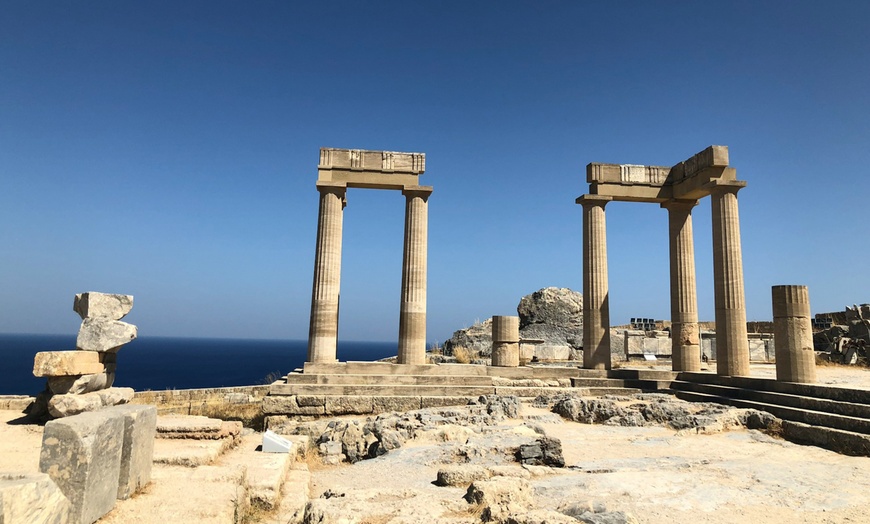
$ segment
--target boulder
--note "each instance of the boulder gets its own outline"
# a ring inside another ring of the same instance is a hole
[[[486,480],[491,476],[489,471],[482,466],[476,465],[449,465],[438,470],[435,483],[440,486],[457,486],[466,487],[475,481]]]
[[[93,523],[112,509],[117,498],[124,432],[124,420],[121,414],[103,410],[51,421],[45,424],[39,463],[40,471],[48,474],[71,503],[69,521],[73,524]]]
[[[518,450],[516,456],[519,462],[526,465],[539,465],[557,467],[564,467],[565,463],[560,440],[550,437],[543,437],[530,444],[521,445]]]
[[[0,473],[0,523],[16,524],[21,523],[66,524],[69,520],[70,502],[50,477],[44,473]]]
[[[137,326],[120,321],[101,318],[85,318],[82,322],[76,341],[76,346],[79,350],[116,353],[124,345],[137,338]]]
[[[492,319],[488,318],[482,322],[477,322],[470,327],[455,331],[450,339],[444,342],[443,347],[443,352],[447,355],[454,355],[454,348],[459,347],[463,347],[472,352],[476,352],[482,357],[490,357],[492,350]]]
[[[110,294],[97,292],[87,292],[85,293],[76,294],[74,301],[74,311],[79,314],[82,319],[91,318],[100,318],[112,320],[120,320],[130,312],[133,306],[133,295]]]
[[[114,387],[84,394],[73,394],[53,395],[48,401],[48,411],[53,417],[60,418],[71,416],[86,412],[95,411],[105,407],[129,403],[133,399],[134,393],[133,388]]]
[[[565,288],[548,287],[525,296],[521,299],[517,309],[520,319],[520,339],[538,339],[551,346],[568,346],[576,350],[582,348],[583,342],[583,298],[581,293]]]

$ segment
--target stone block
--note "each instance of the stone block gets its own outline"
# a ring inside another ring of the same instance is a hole
[[[71,524],[91,524],[113,509],[117,497],[124,436],[124,420],[122,415],[108,410],[103,410],[47,422],[44,429],[39,465],[40,471],[48,474],[71,503],[69,520]]]
[[[54,395],[48,401],[48,410],[51,415],[58,418],[73,416],[81,413],[99,410],[104,407],[130,403],[134,395],[133,388],[120,388],[114,387],[85,394],[72,394]]]
[[[0,524],[24,524],[29,523],[52,524],[66,524],[69,520],[70,502],[55,483],[46,473],[0,473]]]
[[[643,347],[645,337],[642,333],[640,334],[630,331],[626,331],[625,336],[625,349],[624,351],[626,356],[643,354]]]
[[[74,311],[79,314],[82,319],[91,318],[103,318],[113,320],[120,320],[130,312],[133,306],[133,295],[110,294],[97,292],[87,292],[85,293],[76,294],[74,301]]]
[[[137,326],[120,321],[101,318],[85,318],[82,322],[76,341],[77,349],[88,351],[116,353],[124,345],[137,338],[138,331]]]
[[[155,406],[133,405],[109,407],[106,411],[119,414],[123,417],[124,429],[117,499],[125,500],[146,486],[150,482],[156,429],[157,411]]]
[[[103,373],[105,370],[105,366],[99,354],[91,352],[75,351],[48,351],[35,353],[33,373],[35,377],[60,376],[73,376]]]
[[[325,410],[326,414],[333,415],[366,414],[371,414],[373,411],[373,400],[371,396],[331,396],[326,398]]]
[[[373,413],[376,414],[388,412],[403,412],[421,409],[421,397],[413,396],[402,396],[398,397],[373,397]]]
[[[541,344],[535,348],[535,357],[541,361],[566,360],[571,359],[571,347],[566,345]]]
[[[200,416],[177,415],[179,416],[162,416],[157,419],[156,424],[156,431],[161,434],[171,434],[176,433],[180,434],[195,433],[216,433],[220,432],[222,425],[222,421],[218,419]]]
[[[300,405],[296,400],[301,397],[291,396],[270,396],[264,398],[262,404],[262,411],[268,415],[321,415],[325,414],[325,399],[323,405]]]
[[[103,373],[66,376],[56,376],[48,378],[48,388],[55,394],[82,394],[108,388],[112,386],[115,378],[115,372],[105,372]],[[110,366],[114,367],[114,363]]]

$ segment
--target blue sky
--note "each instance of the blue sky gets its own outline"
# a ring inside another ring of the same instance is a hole
[[[0,332],[76,333],[73,294],[90,290],[134,294],[136,304],[129,318],[146,335],[303,339],[307,337],[318,200],[314,186],[320,146],[426,152],[428,169],[420,181],[435,188],[430,201],[428,339],[433,342],[492,314],[513,314],[520,297],[547,285],[582,289],[581,209],[573,199],[586,192],[585,165],[590,162],[672,165],[713,144],[729,145],[732,165],[749,186],[739,194],[748,318],[769,320],[771,285],[808,284],[814,313],[870,300],[869,248],[866,235],[870,156],[870,4],[862,2],[219,2],[11,2],[0,4],[0,290]],[[399,192],[350,190],[345,215],[340,338],[347,340],[397,339],[404,199]],[[611,317],[615,325],[635,316],[669,318],[667,213],[656,205],[615,203],[607,206]],[[710,206],[704,201],[694,212],[700,317],[713,319]]]

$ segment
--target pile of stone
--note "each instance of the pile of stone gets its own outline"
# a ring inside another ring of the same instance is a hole
[[[179,415],[158,416],[156,426],[156,436],[158,440],[155,450],[154,461],[157,463],[190,467],[196,467],[213,463],[219,456],[238,445],[242,435],[243,424],[237,421],[227,421],[201,416]]]
[[[75,350],[39,352],[35,355],[33,373],[36,377],[47,377],[47,389],[38,396],[34,410],[31,414],[43,418],[60,418],[111,406],[128,403],[133,397],[134,391],[130,388],[113,388],[118,352],[122,346],[137,338],[137,326],[121,321],[133,308],[133,296],[90,292],[76,295],[73,309],[82,319]]]

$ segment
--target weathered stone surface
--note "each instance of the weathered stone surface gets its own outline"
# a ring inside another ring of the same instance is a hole
[[[455,331],[450,339],[444,342],[443,347],[444,354],[453,355],[455,347],[463,347],[473,352],[477,352],[482,357],[486,357],[491,356],[492,344],[492,339],[491,335],[492,327],[492,319],[490,318],[481,322],[477,322],[470,327]]]
[[[581,293],[567,288],[548,287],[535,292],[522,298],[517,308],[520,319],[520,338],[537,339],[544,340],[545,344],[560,346],[570,346],[576,350],[582,348],[583,332],[583,297]]]
[[[440,486],[456,486],[467,487],[473,482],[490,478],[490,472],[482,466],[476,465],[452,465],[443,467],[437,471],[436,484]]]
[[[589,512],[580,515],[576,517],[577,521],[587,524],[639,524],[639,522],[633,515],[620,511],[614,511],[612,512],[595,513]]]
[[[105,372],[105,366],[101,359],[99,354],[91,352],[73,351],[49,351],[35,353],[33,373],[36,377],[76,376],[90,374],[97,374]]]
[[[331,396],[326,398],[325,408],[326,414],[335,415],[360,414],[371,414],[373,411],[373,399],[369,396]]]
[[[111,294],[96,292],[77,293],[75,297],[73,310],[80,315],[81,319],[92,318],[101,318],[113,320],[120,320],[130,312],[133,306],[133,295]]]
[[[177,415],[159,416],[156,421],[156,431],[160,434],[183,433],[205,433],[212,432],[216,433],[221,430],[222,420],[202,416]]]
[[[150,482],[153,458],[154,442],[156,431],[157,410],[155,406],[135,405],[125,405],[108,408],[108,412],[121,414],[124,421],[124,431],[117,498],[123,501],[140,490]]]
[[[88,351],[105,352],[116,352],[124,345],[137,338],[138,331],[137,326],[120,321],[101,318],[85,318],[82,322],[77,338],[76,345],[77,349]]]
[[[504,521],[505,524],[577,524],[577,519],[553,510],[546,510],[539,509],[521,513],[509,515]]]
[[[512,514],[523,514],[533,503],[533,491],[528,481],[520,478],[502,477],[495,477],[488,480],[475,481],[468,489],[465,496],[467,502],[478,505],[481,509],[481,518],[485,521],[502,521]]]
[[[26,524],[30,523],[59,524],[66,524],[69,520],[70,502],[55,483],[46,473],[0,473],[0,524]]]
[[[106,372],[93,374],[49,377],[47,382],[50,390],[56,394],[82,394],[112,387],[115,377],[115,372]]]
[[[262,406],[263,412],[270,415],[322,415],[326,413],[324,405],[325,401],[324,399],[320,405],[304,405],[300,403],[300,399],[311,399],[316,397],[306,396],[268,396],[263,399]]]
[[[117,497],[124,435],[124,418],[121,414],[105,411],[87,413],[49,422],[45,425],[40,456],[39,469],[51,477],[71,503],[69,522],[91,524],[113,508]]]
[[[110,388],[80,395],[74,394],[54,395],[48,401],[48,412],[54,417],[59,418],[72,416],[81,413],[98,410],[104,407],[130,403],[134,395],[133,388],[112,387]]]
[[[522,464],[533,465],[542,465],[556,467],[564,467],[565,463],[562,451],[561,443],[558,439],[550,437],[543,437],[538,439],[533,443],[520,446],[517,452],[517,458]]]

